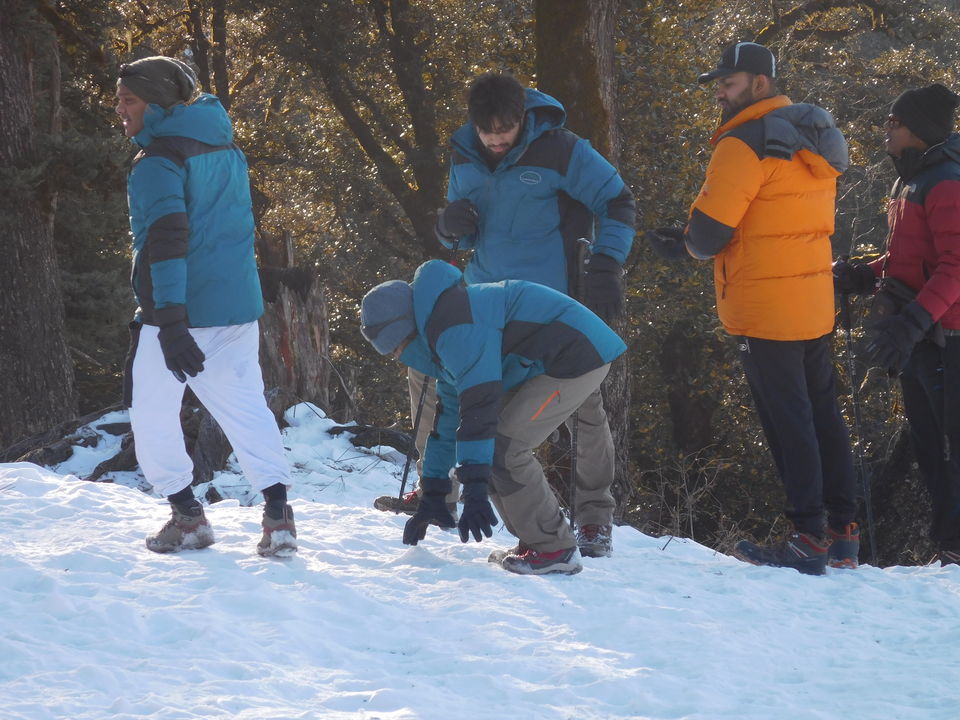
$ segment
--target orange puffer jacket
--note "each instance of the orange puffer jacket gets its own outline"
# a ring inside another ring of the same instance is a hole
[[[730,334],[785,341],[814,339],[831,332],[834,321],[834,295],[831,270],[832,254],[830,237],[834,229],[836,179],[847,166],[847,145],[828,112],[810,104],[793,104],[783,95],[756,101],[718,129],[710,143],[715,146],[702,189],[691,207],[691,222],[687,229],[707,226],[722,239],[700,257],[716,256],[714,269],[718,314],[723,325]]]

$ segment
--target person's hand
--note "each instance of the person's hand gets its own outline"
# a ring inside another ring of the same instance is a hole
[[[155,316],[160,327],[158,337],[166,366],[181,383],[185,382],[187,376],[194,377],[204,369],[205,354],[198,347],[186,324],[186,314],[184,305],[177,305],[155,310]]]
[[[415,546],[419,541],[424,539],[428,525],[435,524],[442,528],[452,528],[456,526],[455,521],[446,504],[446,497],[449,493],[451,488],[450,478],[434,478],[426,477],[421,479],[420,486],[422,493],[416,513],[405,523],[402,540],[403,544]]]
[[[870,338],[866,349],[869,358],[879,366],[897,373],[905,366],[915,346],[924,336],[933,325],[932,316],[918,303],[912,300],[899,313],[880,320],[872,329]]]
[[[670,262],[674,262],[684,258],[690,257],[684,242],[684,227],[662,227],[647,231],[644,237],[661,259]]]
[[[464,506],[459,521],[458,526],[461,542],[467,542],[471,532],[476,542],[481,542],[481,533],[488,538],[492,536],[492,528],[499,522],[489,501],[487,489],[487,479],[472,479],[466,480],[460,479],[463,484],[462,495]]]
[[[474,234],[478,230],[479,213],[476,207],[466,198],[462,198],[451,203],[438,214],[437,227],[437,232],[445,238],[452,239],[465,235]]]
[[[591,256],[585,270],[585,292],[584,304],[606,322],[610,323],[622,315],[624,307],[623,271],[621,265],[613,258],[605,254],[598,253]]]
[[[872,269],[868,265],[851,263],[843,258],[834,262],[832,267],[834,288],[837,293],[859,295],[872,293],[876,286],[877,277]]]

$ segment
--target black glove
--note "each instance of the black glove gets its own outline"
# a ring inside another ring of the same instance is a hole
[[[684,227],[675,227],[661,227],[646,232],[645,237],[660,258],[666,261],[671,262],[690,257],[684,242]]]
[[[899,372],[907,362],[916,344],[920,341],[933,325],[932,316],[918,303],[912,300],[898,314],[882,319],[874,326],[866,350],[870,359],[878,365],[894,372]]]
[[[872,293],[876,286],[877,277],[872,269],[867,264],[855,264],[841,258],[832,265],[834,288],[837,293],[859,295]]]
[[[456,524],[454,519],[446,505],[446,497],[452,488],[449,478],[422,478],[420,484],[423,493],[416,512],[405,524],[403,534],[403,544],[415,546],[421,540],[425,538],[427,526],[433,523],[442,528],[453,528]]]
[[[475,233],[478,228],[479,214],[477,209],[467,198],[462,198],[451,203],[439,213],[437,224],[437,233],[450,241],[461,236]]]
[[[461,542],[467,542],[470,533],[472,533],[476,542],[481,542],[481,532],[487,537],[492,537],[492,527],[497,525],[498,521],[488,498],[486,479],[460,479],[463,484],[461,494],[464,505],[458,525]]]
[[[175,305],[155,310],[154,316],[160,328],[158,336],[166,366],[182,384],[188,375],[193,378],[204,369],[205,355],[199,348],[187,327],[185,305]]]
[[[597,253],[590,257],[585,270],[585,305],[594,312],[606,322],[611,322],[620,317],[624,309],[623,271],[621,265],[613,258],[605,254]]]

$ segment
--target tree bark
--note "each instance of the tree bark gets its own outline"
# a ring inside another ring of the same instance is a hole
[[[567,111],[567,127],[585,138],[616,167],[619,159],[620,141],[617,123],[614,48],[615,21],[619,0],[535,0],[537,88],[559,99]],[[633,488],[629,446],[628,422],[630,401],[630,370],[626,353],[614,363],[602,389],[616,454],[616,474],[614,490],[619,510]],[[626,320],[620,320],[613,328],[623,335],[626,328]]]
[[[0,393],[0,448],[76,415],[77,407],[74,390],[74,371],[65,340],[64,312],[50,218],[52,197],[43,191],[43,140],[37,131],[35,76],[41,48],[50,47],[33,33],[18,32],[17,27],[24,18],[36,23],[32,9],[20,0],[0,0],[0,103],[0,162],[6,186],[0,201],[0,286]]]
[[[213,82],[216,94],[225,110],[229,111],[231,104],[231,99],[229,79],[227,64],[227,36],[226,13],[226,0],[213,0],[213,18],[212,22],[213,46],[212,58],[213,74]]]
[[[329,328],[325,293],[315,274],[306,269],[293,267],[293,241],[289,233],[273,236],[263,233],[258,243],[265,304],[265,312],[260,322],[261,344],[261,358],[265,387],[269,390],[278,389],[294,399],[312,402],[326,411],[330,409],[330,387],[331,373]]]

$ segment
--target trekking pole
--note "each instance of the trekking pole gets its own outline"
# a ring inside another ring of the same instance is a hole
[[[864,441],[860,407],[859,387],[856,381],[852,334],[852,322],[850,308],[849,293],[841,293],[841,322],[845,331],[845,351],[850,384],[855,428],[857,437],[857,466],[859,482],[864,501],[868,527],[868,536],[871,561],[874,567],[878,566],[874,536],[875,525],[873,515],[870,484],[865,467],[863,445]]]
[[[413,428],[413,435],[411,445],[407,453],[405,464],[402,475],[401,485],[398,499],[402,500],[413,455],[416,450],[416,440],[421,419],[423,407],[430,378],[425,376],[423,387],[421,391],[415,416]]]
[[[570,512],[569,519],[571,529],[575,529],[575,515],[577,464],[579,421],[579,408],[573,412],[570,419],[571,451],[569,486],[568,492]],[[584,301],[583,293],[584,285],[583,280],[585,255],[591,243],[588,238],[580,237],[577,241],[575,257],[577,265],[575,286],[573,296],[579,303]]]

